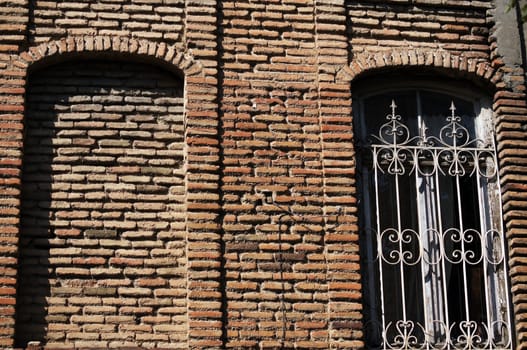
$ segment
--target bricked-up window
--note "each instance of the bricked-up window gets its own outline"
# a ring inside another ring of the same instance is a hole
[[[22,179],[15,347],[25,348],[30,341],[40,341],[48,348],[186,348],[188,340],[187,293],[186,218],[185,200],[184,87],[182,79],[159,67],[129,60],[93,59],[64,61],[30,73],[27,87]]]
[[[384,92],[362,97],[353,108],[359,111],[355,119],[360,142],[360,179],[362,223],[361,248],[363,263],[364,306],[366,339],[369,348],[396,349],[420,348],[427,349],[512,348],[512,344],[506,272],[506,249],[501,219],[496,152],[494,148],[490,109],[481,99],[422,88]]]

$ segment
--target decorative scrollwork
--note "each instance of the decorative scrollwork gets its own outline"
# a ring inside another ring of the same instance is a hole
[[[410,132],[407,126],[402,123],[401,124],[402,116],[395,113],[397,106],[393,100],[390,106],[391,110],[391,114],[386,115],[388,122],[382,125],[379,130],[379,134],[378,139],[387,144],[395,145],[408,143],[410,139]]]
[[[390,330],[393,324],[393,332],[394,334],[392,339],[388,346],[391,349],[421,349],[425,348],[426,344],[423,340],[424,335],[426,332],[424,328],[421,324],[409,320],[403,321],[404,320],[399,320],[394,323],[390,322],[387,326],[387,333],[391,333]]]
[[[446,260],[453,264],[465,263],[471,265],[475,265],[480,264],[485,254],[484,234],[474,229],[468,229],[461,231],[456,228],[450,228],[443,233],[443,247],[450,247],[450,249],[444,249],[443,253]]]
[[[421,241],[419,233],[414,230],[406,229],[399,232],[399,231],[390,228],[385,230],[378,235],[378,253],[384,262],[390,265],[397,265],[401,263],[408,266],[412,266],[417,264],[420,262],[422,255]]]
[[[487,323],[472,321],[462,321],[448,325],[444,321],[438,320],[433,320],[429,326],[429,331],[419,322],[411,320],[398,320],[388,322],[384,328],[379,322],[368,321],[365,326],[367,334],[366,340],[369,347],[374,348],[382,348],[395,350],[426,349],[442,350],[445,349],[462,349],[466,350],[485,349],[508,349],[511,345],[511,330],[506,322],[502,321],[491,322],[489,330]],[[434,329],[436,331],[431,334],[430,329]]]
[[[446,117],[447,123],[441,128],[438,136],[411,136],[410,130],[402,121],[402,117],[396,113],[396,106],[394,100],[390,106],[392,112],[386,116],[387,122],[380,127],[378,135],[371,135],[372,142],[369,146],[373,154],[373,166],[383,173],[400,176],[406,175],[416,171],[423,176],[430,176],[439,172],[443,175],[456,176],[472,176],[477,175],[484,178],[494,178],[497,174],[497,164],[495,152],[492,145],[488,144],[477,138],[472,139],[469,130],[461,124],[461,117],[455,114],[456,109],[453,103],[450,108],[452,114]]]
[[[486,325],[482,323],[478,323],[474,321],[461,321],[458,328],[461,334],[455,338],[456,347],[468,350],[477,349],[487,349],[489,344],[488,331]]]
[[[470,139],[470,133],[466,128],[461,125],[461,118],[455,114],[456,108],[452,101],[450,108],[452,114],[446,118],[448,123],[441,128],[439,135],[440,143],[444,145],[448,145],[454,147],[465,147],[472,143]]]
[[[369,229],[367,234],[372,245],[377,248],[364,261],[370,263],[377,261],[379,257],[386,263],[390,265],[403,264],[407,266],[413,266],[422,262],[427,265],[438,265],[444,260],[454,264],[465,263],[469,265],[477,265],[483,262],[496,266],[503,264],[505,256],[503,249],[502,232],[495,230],[490,230],[483,232],[473,229],[468,229],[461,231],[457,228],[449,228],[442,232],[432,228],[428,228],[422,233],[412,229],[406,229],[399,231],[394,228],[389,228],[377,234],[374,229]]]

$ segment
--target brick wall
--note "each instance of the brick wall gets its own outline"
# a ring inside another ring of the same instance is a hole
[[[38,43],[73,35],[114,35],[162,41],[166,43],[182,42],[184,34],[185,10],[185,1],[181,0],[150,1],[146,0],[120,1],[42,1],[30,0],[29,7],[30,13],[28,27],[30,34],[30,41]]]
[[[347,62],[344,7],[333,2],[320,2],[318,9],[312,1],[297,1],[242,3],[235,1],[222,1],[224,19],[223,55],[224,75],[222,97],[223,194],[227,313],[227,346],[274,348],[272,347],[327,348],[329,340],[334,337],[340,339],[343,346],[359,346],[352,341],[360,336],[358,330],[353,330],[353,321],[360,320],[359,294],[356,235],[350,234],[354,221],[353,174],[351,118],[349,86],[332,84],[332,73],[338,65]],[[269,195],[276,204],[266,201]]]
[[[16,342],[21,347],[29,340],[48,340],[49,347],[64,344],[74,346],[163,346],[169,343],[185,345],[187,334],[185,212],[183,93],[181,80],[143,64],[77,61],[70,63],[49,67],[30,77],[27,90],[20,235]]]
[[[511,253],[510,261],[519,349],[523,347],[525,252],[524,157],[517,152],[524,147],[525,87],[522,66],[506,64],[500,57],[492,0],[271,0],[146,0],[56,1],[0,0],[0,96],[0,227],[0,346],[23,345],[29,339],[48,341],[50,345],[129,346],[199,348],[362,348],[362,313],[352,116],[353,82],[389,70],[410,69],[478,83],[493,97],[502,175],[505,218]]]
[[[446,51],[471,58],[489,59],[489,47],[488,36],[490,28],[487,10],[492,6],[490,1],[471,2],[467,1],[452,2],[438,7],[434,1],[393,1],[393,6],[386,6],[386,2],[372,1],[347,2],[347,8],[348,20],[351,26],[350,35],[350,45],[354,53],[365,52],[371,53],[378,52],[384,52],[392,48],[419,48],[427,50]]]

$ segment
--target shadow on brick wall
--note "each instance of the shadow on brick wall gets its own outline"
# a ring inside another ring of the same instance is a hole
[[[49,254],[51,246],[52,233],[50,217],[50,211],[52,187],[52,167],[53,153],[51,143],[54,131],[52,128],[41,128],[42,124],[49,123],[43,114],[40,119],[36,114],[34,119],[26,123],[28,130],[25,138],[23,164],[21,212],[21,231],[19,247],[19,260],[17,306],[16,333],[16,346],[25,347],[28,341],[44,341],[48,324],[51,319],[47,319],[48,299],[50,295],[50,278],[57,278],[50,274],[50,265]]]

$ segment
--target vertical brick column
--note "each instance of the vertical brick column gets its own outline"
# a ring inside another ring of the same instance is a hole
[[[17,251],[19,215],[20,211],[19,200],[20,191],[21,157],[22,142],[23,100],[24,82],[18,71],[5,71],[2,82],[0,99],[4,100],[0,105],[0,191],[1,195],[0,218],[0,319],[0,346],[13,346],[16,295]]]
[[[185,45],[187,49],[203,66],[202,76],[186,78],[186,107],[187,111],[186,130],[188,162],[187,177],[187,188],[188,272],[189,346],[196,349],[219,348],[222,344],[222,310],[221,275],[220,271],[221,249],[219,191],[220,174],[218,112],[218,99],[217,24],[217,0],[186,0]]]
[[[0,191],[1,195],[0,214],[0,347],[6,347],[13,346],[14,332],[14,321],[16,298],[16,276],[17,250],[19,215],[20,174],[21,163],[22,133],[24,81],[25,71],[14,69],[9,65],[10,55],[20,52],[26,41],[26,32],[28,20],[28,0],[6,0],[0,2],[0,67]]]
[[[527,199],[525,195],[527,188],[527,167],[525,159],[527,152],[527,147],[525,141],[527,137],[526,128],[526,122],[527,110],[525,84],[523,69],[502,67],[501,71],[505,73],[505,79],[509,81],[509,85],[503,82],[498,83],[494,103],[494,110],[496,121],[498,156],[500,163],[503,209],[504,218],[509,250],[509,262],[514,320],[517,334],[516,343],[518,349],[525,349],[527,336],[526,328],[527,320],[527,292],[525,276],[527,272],[527,224],[526,218]]]
[[[495,2],[495,9],[489,13],[493,26],[489,39],[490,43],[492,64],[500,73],[500,79],[496,81],[496,91],[494,97],[494,110],[498,155],[500,166],[503,213],[509,251],[509,271],[511,286],[513,310],[513,320],[516,330],[516,349],[527,349],[527,289],[526,285],[527,263],[527,201],[526,193],[527,187],[527,146],[525,141],[527,137],[527,91],[525,66],[527,62],[525,47],[525,33],[521,33],[519,29],[519,14],[513,9],[507,11],[507,4],[502,2]]]
[[[329,344],[330,348],[359,348],[363,346],[361,340],[362,336],[359,250],[358,246],[357,205],[355,183],[355,153],[353,143],[353,124],[351,106],[351,82],[336,73],[348,64],[351,53],[346,34],[346,10],[344,2],[326,1],[317,1],[316,29],[317,33],[319,92],[319,109],[323,170],[324,174],[323,195],[326,220],[324,241],[325,245],[325,258],[327,262],[327,277],[329,304],[328,314]]]

